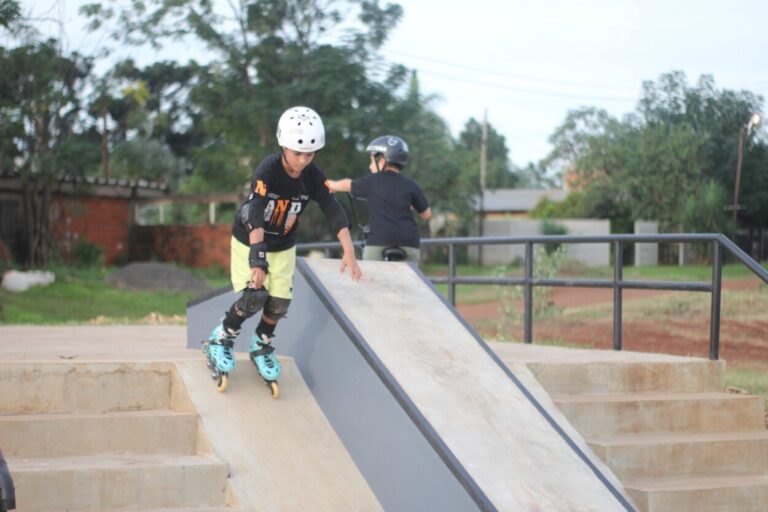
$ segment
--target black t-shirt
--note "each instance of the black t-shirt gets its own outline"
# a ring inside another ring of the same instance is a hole
[[[314,163],[310,163],[297,179],[289,176],[282,165],[282,153],[276,153],[265,158],[256,169],[251,184],[251,192],[248,198],[240,208],[233,224],[233,236],[243,244],[249,245],[249,232],[253,229],[263,227],[265,231],[264,239],[269,251],[280,251],[288,249],[295,245],[298,218],[305,209],[310,199],[315,201],[319,204],[335,233],[349,225],[346,214],[326,184],[326,176]]]
[[[429,206],[425,196],[421,189],[412,179],[395,172],[387,171],[373,174],[369,174],[361,178],[353,180],[351,186],[351,193],[353,197],[366,199],[368,203],[370,232],[367,239],[368,245],[399,246],[418,248],[420,239],[418,231],[418,226],[411,211],[411,207],[419,213],[424,212]]]

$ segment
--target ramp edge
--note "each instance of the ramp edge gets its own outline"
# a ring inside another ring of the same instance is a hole
[[[303,258],[297,258],[297,268],[304,278],[339,326],[350,339],[361,355],[381,381],[432,448],[479,508],[484,511],[495,512],[497,509],[424,416],[375,354],[363,337],[333,299],[328,291],[311,270]]]

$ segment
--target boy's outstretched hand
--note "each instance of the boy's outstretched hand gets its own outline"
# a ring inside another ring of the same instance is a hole
[[[349,229],[345,227],[340,230],[337,235],[343,249],[343,254],[340,268],[340,272],[343,273],[348,266],[351,276],[354,281],[359,281],[362,277],[362,272],[355,256],[355,251],[350,234]]]
[[[340,272],[343,273],[347,267],[349,268],[351,277],[354,281],[360,281],[362,277],[362,272],[359,266],[356,258],[353,254],[349,254],[345,253],[342,258],[340,268]]]

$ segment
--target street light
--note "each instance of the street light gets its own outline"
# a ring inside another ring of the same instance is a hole
[[[739,194],[741,171],[743,159],[743,151],[745,135],[745,129],[747,134],[750,134],[752,128],[760,122],[761,118],[760,113],[754,112],[749,121],[740,127],[739,132],[739,139],[737,165],[735,187],[734,192],[733,219],[734,229],[737,229],[738,202]]]

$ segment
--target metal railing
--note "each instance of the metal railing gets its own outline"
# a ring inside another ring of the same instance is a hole
[[[448,285],[448,299],[455,307],[456,286],[460,284],[489,285],[511,285],[524,287],[524,342],[530,344],[533,340],[533,287],[558,287],[613,288],[613,350],[622,350],[622,309],[623,289],[650,289],[678,291],[711,292],[710,323],[710,343],[709,356],[711,360],[719,359],[723,250],[750,269],[754,274],[768,284],[768,271],[723,234],[663,234],[649,235],[619,234],[594,236],[556,235],[525,237],[494,237],[438,238],[421,240],[421,246],[445,246],[448,250],[448,276],[430,276],[431,283]],[[624,245],[636,243],[708,243],[712,245],[712,277],[710,282],[661,281],[645,280],[624,280],[623,275],[622,249]],[[613,244],[614,253],[613,279],[534,278],[534,244],[561,244],[565,243],[594,244],[599,243]],[[498,277],[458,276],[456,272],[457,262],[456,253],[458,246],[525,245],[524,272],[523,277]],[[301,250],[324,250],[328,252],[339,247],[339,242],[300,244],[297,248]]]

